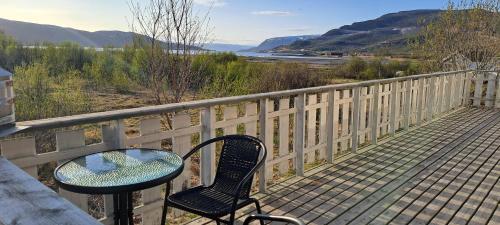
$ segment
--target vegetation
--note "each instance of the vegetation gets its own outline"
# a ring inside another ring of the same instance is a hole
[[[390,60],[383,58],[378,57],[373,59],[365,60],[358,57],[352,57],[348,62],[343,65],[339,66],[339,67],[334,76],[360,80],[378,79],[387,78],[406,75],[414,75],[420,73],[422,69],[420,62],[413,60],[406,60],[402,61],[394,60]]]
[[[447,11],[443,12],[435,21],[422,29],[421,33],[413,42],[414,51],[420,57],[425,60],[427,70],[451,70],[470,69],[472,65],[480,69],[490,69],[494,67],[497,62],[497,57],[500,56],[500,0],[459,0],[457,1],[450,1]]]

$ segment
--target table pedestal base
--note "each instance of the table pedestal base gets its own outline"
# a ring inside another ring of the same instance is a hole
[[[132,193],[130,192],[121,192],[123,193],[113,194],[114,218],[114,224],[117,225],[132,225],[134,224],[133,219],[133,214]]]

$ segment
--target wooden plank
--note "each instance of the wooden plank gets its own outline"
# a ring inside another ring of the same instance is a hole
[[[340,138],[339,134],[340,124],[339,120],[340,112],[340,105],[338,102],[340,99],[340,93],[341,92],[333,90],[334,95],[333,100],[334,101],[333,118],[333,157],[335,158],[339,156],[339,143],[338,139]]]
[[[422,124],[423,116],[423,112],[424,108],[425,100],[424,88],[426,80],[422,78],[418,80],[418,88],[417,113],[417,125],[421,125]]]
[[[297,202],[293,199],[297,198],[301,198],[305,197],[314,199],[325,200],[316,194],[322,194],[316,190],[309,193],[304,193],[302,188],[298,190],[296,190],[285,196],[281,196],[281,199],[287,199],[287,201],[283,201],[284,202],[280,209],[284,207],[291,208],[295,206],[288,201],[292,201]],[[417,143],[422,143],[422,140],[432,142],[432,138],[435,138],[436,135],[430,134],[426,134],[430,136],[421,139],[412,140],[416,142],[409,146],[412,146]],[[306,186],[307,189],[312,188],[323,187],[321,188],[327,187],[325,183],[312,182],[312,186]],[[302,204],[303,201],[298,201],[303,207],[298,208],[295,210],[301,210],[305,211],[304,213],[310,212],[309,208]],[[373,166],[377,166],[382,162],[386,162],[386,159],[380,158],[376,158],[381,162],[373,162]],[[327,189],[322,192],[324,193],[331,193],[335,194],[339,192],[332,190]],[[328,177],[327,179],[325,176],[326,182],[335,182],[333,178]],[[365,169],[360,171],[369,171],[376,174],[376,171],[371,170],[369,167]],[[338,180],[342,181],[350,180],[346,177],[339,177]],[[398,153],[403,151],[400,147],[396,147]],[[272,204],[273,208],[275,208],[277,204],[274,201]],[[447,132],[445,132],[444,135],[451,135]],[[444,137],[443,140],[449,139],[448,137]],[[385,149],[386,147],[381,146],[381,149]],[[292,197],[296,195],[298,197]],[[320,202],[318,205],[322,205]],[[395,143],[400,143],[399,141]],[[349,165],[354,165],[353,163]],[[350,175],[355,175],[354,173]],[[399,160],[394,160],[397,161]]]
[[[413,85],[412,80],[409,80],[405,82],[406,88],[405,92],[405,96],[404,109],[403,108],[404,114],[404,118],[403,125],[405,130],[409,130],[410,125],[411,121],[411,115],[412,95],[412,87]]]
[[[147,135],[156,133],[161,132],[161,122],[160,118],[151,118],[147,119],[141,120],[139,128],[141,135]],[[147,205],[155,203],[157,201],[161,201],[162,197],[161,186],[151,188],[141,191],[143,205]],[[142,213],[142,225],[152,225],[161,223],[161,219],[162,207],[157,207]],[[157,149],[162,149],[161,141],[157,141],[153,142],[143,143],[142,142],[141,147]]]
[[[211,184],[214,178],[215,174],[215,159],[216,155],[215,150],[215,145],[210,145],[205,147],[201,150],[200,157],[200,175],[202,184],[206,186]],[[201,141],[204,142],[216,137],[215,130],[213,127],[216,121],[216,113],[214,107],[208,107],[201,110],[201,127],[202,125],[201,134]]]
[[[351,128],[352,130],[352,153],[356,153],[358,149],[358,142],[359,138],[358,133],[359,129],[360,109],[360,89],[361,88],[357,87],[353,89],[353,95],[352,124]]]
[[[484,75],[482,72],[478,72],[476,75],[475,80],[474,93],[473,106],[477,107],[480,106],[481,106],[482,101],[482,97],[483,89],[482,91],[484,79]]]
[[[465,73],[464,82],[463,93],[462,104],[466,106],[467,106],[470,104],[469,99],[471,95],[471,85],[472,73]]]
[[[1,210],[0,217],[0,224],[16,224],[20,225],[53,224],[96,225],[100,224],[99,222],[66,200],[62,198],[56,193],[25,172],[20,169],[4,158],[0,157],[0,184],[0,206]]]
[[[288,183],[283,185],[279,184],[272,186],[273,190],[280,192],[271,193],[265,198],[260,200],[267,204],[272,205],[271,209],[278,207],[280,202],[283,202],[283,205],[288,205],[289,201],[293,201],[293,197],[288,195],[293,192],[294,196],[301,190]],[[358,157],[354,157],[355,161],[347,160],[349,161],[340,162],[338,170],[350,169],[345,172],[347,173],[355,169],[351,165],[363,166],[364,162],[368,162],[368,158],[375,159],[380,159],[379,155],[383,153],[387,155],[387,151],[391,151],[399,153],[403,152],[404,148],[398,146],[398,147],[389,148],[385,146],[380,146],[380,149],[375,149],[367,154],[363,154]],[[316,173],[310,174],[315,177],[306,177],[294,180],[300,181],[299,187],[307,183],[311,184],[315,187],[322,187],[322,183],[318,183],[319,179],[327,179],[328,181],[336,179],[329,176],[327,176],[333,173],[329,171],[324,171],[328,173]],[[433,130],[434,129],[444,129],[444,127],[455,126],[458,124],[472,122],[470,121],[463,121],[460,116],[455,113],[451,115],[458,117],[457,122],[453,122],[442,124],[435,122],[431,124],[427,125],[428,126],[432,125],[435,128],[428,127],[427,129]],[[408,134],[395,139],[394,143],[402,144],[410,140],[414,140],[411,142],[421,143],[420,139],[415,140],[407,137],[415,138],[420,135],[420,133],[416,135],[409,133]],[[422,140],[428,141],[437,136],[435,133],[430,133],[425,137]],[[308,195],[307,193],[299,193],[299,196]],[[450,131],[458,129],[456,128],[448,127]],[[469,116],[474,119],[479,118],[476,116]],[[242,209],[242,215],[244,215],[246,211]],[[442,134],[448,134],[451,132],[442,132]],[[444,137],[444,141],[450,138]],[[265,210],[269,210],[266,205]],[[361,162],[356,160],[362,160]],[[370,170],[368,167],[366,170]]]
[[[438,78],[434,77],[430,79],[429,88],[427,99],[427,108],[426,117],[428,121],[432,120],[434,113],[435,108],[434,106],[436,97],[437,79]]]
[[[342,104],[342,113],[341,111],[342,118],[341,122],[339,125],[341,137],[348,137],[350,134],[349,128],[350,124],[349,118],[351,114],[350,105],[351,100],[352,102],[350,95],[350,90],[343,90],[342,93],[342,98],[340,99],[347,99],[347,101],[346,102]],[[351,146],[348,145],[348,141],[347,139],[343,139],[341,140],[340,141],[340,151],[338,151],[342,154],[346,154],[345,153]]]
[[[325,145],[326,143],[327,122],[327,114],[328,108],[327,104],[328,100],[328,93],[321,93],[320,96],[321,99],[320,104],[323,106],[318,110],[320,110],[319,125],[319,141],[318,145]],[[327,155],[326,152],[326,147],[322,147],[317,150],[319,160],[326,160]]]
[[[282,157],[290,154],[289,151],[289,136],[290,118],[289,114],[284,116],[280,116],[279,119],[279,156]],[[288,173],[290,169],[289,166],[289,162],[290,161],[286,160],[280,163],[279,162],[278,169],[280,174],[282,175]],[[279,104],[279,110],[285,110],[289,109],[290,103],[290,99],[288,98],[284,98],[286,99],[280,99]]]
[[[414,220],[423,221],[427,221],[433,218],[429,214],[438,212],[441,207],[435,203],[431,207],[427,205],[441,192],[431,191],[434,190],[441,190],[447,192],[446,187],[466,168],[477,169],[471,166],[472,162],[478,158],[482,154],[485,149],[481,151],[475,151],[475,147],[470,148],[472,143],[477,143],[481,145],[485,143],[485,139],[475,139],[474,141],[470,141],[468,146],[460,148],[461,154],[457,154],[452,157],[455,160],[445,161],[439,169],[432,171],[432,175],[428,176],[418,184],[417,198],[410,200],[410,204],[407,204],[391,222],[398,224],[409,222]],[[488,150],[487,156],[477,163],[482,166],[484,160],[489,158],[496,148]],[[461,175],[466,181],[467,179],[467,175]],[[427,207],[428,210],[423,213],[421,212]],[[498,132],[499,125],[494,131]],[[470,177],[475,173],[469,173]],[[450,197],[445,195],[445,199]],[[409,200],[404,199],[405,203]],[[460,183],[455,185],[459,187]],[[463,180],[459,180],[459,182],[463,182]],[[455,186],[449,185],[453,188]],[[412,193],[411,191],[407,193]]]
[[[496,88],[495,108],[500,108],[500,74],[498,71],[496,74],[497,83]]]
[[[382,176],[383,180],[376,182],[377,179],[362,178],[356,188],[351,189],[360,191],[354,191],[353,195],[348,195],[353,192],[346,189],[347,193],[339,193],[337,197],[330,198],[327,202],[318,204],[318,206],[314,209],[316,216],[305,215],[301,217],[304,221],[320,224],[329,223],[333,222],[341,224],[345,224],[347,218],[353,218],[345,213],[344,214],[342,209],[349,208],[355,210],[356,214],[363,211],[371,205],[367,202],[377,202],[378,199],[392,192],[395,187],[399,184],[404,184],[405,179],[396,179],[404,175],[409,172],[412,173],[409,169],[414,167],[414,165],[406,163],[402,164],[403,168],[397,169],[392,173],[387,176]],[[453,150],[446,145],[441,146],[448,150],[431,155],[428,151],[424,153],[425,157],[419,159],[420,162],[430,163],[443,153]],[[328,195],[331,193],[338,193],[336,190],[325,193],[324,195]],[[475,134],[469,131],[469,135],[473,135]],[[371,182],[374,184],[372,185],[365,184]],[[380,172],[378,172],[376,176],[380,176]],[[406,156],[403,160],[407,160]],[[395,183],[390,181],[395,180]]]
[[[69,150],[75,148],[85,146],[85,137],[83,128],[78,130],[64,131],[56,133],[56,145],[57,151],[61,152]],[[59,188],[59,194],[63,197],[67,199],[81,209],[86,212],[88,211],[88,195],[84,194],[75,193]],[[68,160],[63,160],[58,162],[58,164],[63,163]]]
[[[0,142],[1,152],[2,156],[7,159],[12,160],[19,159],[27,157],[32,157],[37,155],[36,151],[35,138],[33,137],[28,137],[26,138],[15,139],[5,140]],[[33,177],[38,179],[38,167],[35,165],[27,167],[17,164],[19,166],[25,171]]]
[[[245,134],[247,135],[256,137],[257,135],[257,122],[256,120],[254,121],[245,122]],[[258,115],[258,111],[257,104],[255,103],[247,103],[245,106],[245,117],[257,117]]]
[[[226,106],[225,108],[224,106],[224,111],[223,115],[224,117],[224,121],[236,121],[238,118],[238,110],[237,106]],[[224,135],[238,134],[237,133],[237,124],[235,123],[231,123],[231,125],[224,127]]]
[[[495,182],[499,181],[500,173],[500,168],[497,159],[497,164],[489,171],[485,172],[486,166],[483,165],[478,171],[472,175],[475,177],[469,179],[465,185],[451,198],[446,199],[447,201],[447,205],[443,207],[439,213],[432,219],[433,222],[438,223],[444,222],[454,224],[465,224],[470,221],[479,208],[480,204],[485,201],[490,202],[494,202],[494,198],[487,198],[487,194],[492,192]],[[455,205],[462,203],[459,209]],[[482,174],[486,175],[481,178]]]
[[[494,73],[487,73],[487,86],[485,100],[485,106],[490,108],[494,106],[495,100],[494,98],[495,94],[495,86],[497,81],[496,78],[496,74]]]
[[[296,169],[296,173],[299,177],[304,175],[304,146],[305,142],[304,138],[305,134],[305,102],[306,94],[300,94],[295,100],[295,106],[297,110],[295,121],[295,128],[294,137],[295,141],[294,146],[294,150],[296,154],[296,159],[295,163]]]
[[[379,120],[378,121],[379,111],[379,96],[380,84],[375,84],[373,87],[373,96],[372,100],[373,100],[372,106],[371,117],[371,138],[372,144],[377,144],[378,134],[379,124],[378,126]]]
[[[267,141],[265,140],[269,140],[269,136],[273,135],[268,129],[270,121],[268,119],[268,112],[273,110],[269,110],[269,100],[266,98],[260,100],[259,105],[260,109],[259,114],[259,138],[264,141],[267,151],[267,157],[264,162],[263,166],[259,170],[259,192],[265,193],[267,188],[267,181],[268,177],[267,176],[269,168],[267,161],[272,158],[273,150],[273,146],[268,146]]]
[[[335,102],[335,97],[334,99],[335,90],[332,90],[328,92],[328,103],[327,118],[326,122],[327,124],[327,130],[326,134],[327,144],[326,152],[327,150],[327,155],[326,159],[328,163],[333,163],[334,159],[334,145],[335,143],[334,138],[336,138],[334,135],[334,127],[335,117],[334,119],[335,112],[334,114],[335,106],[334,108]]]
[[[398,106],[398,99],[399,87],[399,83],[397,82],[395,82],[391,84],[390,107],[390,129],[389,133],[392,135],[394,135],[396,131],[396,120],[397,116],[396,113]]]
[[[310,148],[316,145],[316,139],[317,135],[316,130],[316,117],[317,109],[307,109],[307,107],[306,106],[307,114],[307,137],[306,148]],[[309,153],[305,153],[305,163],[308,164],[315,162],[315,154],[316,153],[313,152]],[[317,104],[317,94],[307,95],[308,99],[308,105],[313,105]]]
[[[451,145],[446,146],[447,151],[441,151],[436,155],[437,159],[441,158],[444,156],[449,157],[453,156],[448,153],[451,148],[451,150],[456,149],[453,154],[455,155],[459,153],[468,146],[471,142],[466,140],[473,140],[482,135],[478,131],[484,132],[485,125],[490,124],[488,125],[490,128],[494,121],[498,121],[498,117],[494,120],[488,119],[488,122],[480,125],[481,126],[476,126],[472,129],[466,132],[467,136],[465,137],[462,135],[451,142]],[[386,223],[391,220],[394,216],[394,214],[398,214],[402,209],[400,205],[399,207],[389,206],[392,203],[387,201],[383,201],[379,202],[385,206],[381,209],[386,211],[377,217],[376,218],[372,216],[369,220],[376,223]],[[419,173],[427,173],[424,171],[430,171],[431,173],[443,165],[443,163],[433,164],[433,161],[428,160],[423,162],[425,166],[421,167],[414,167],[418,169]],[[399,190],[413,187],[419,183],[417,178],[417,180],[413,182],[403,183],[402,182],[407,180],[396,180],[394,181],[402,185]],[[394,199],[394,201],[398,199],[403,194],[407,193],[407,191],[393,191],[390,198],[388,200]],[[414,178],[419,177],[415,170],[408,171],[413,175],[407,178],[414,177]],[[403,200],[398,202],[398,204],[409,204],[409,201]],[[375,205],[369,210],[375,210],[380,208],[380,206]],[[367,218],[361,218],[360,216],[360,221]],[[386,193],[387,190],[380,190]],[[422,170],[426,168],[430,168],[426,170]],[[365,210],[360,208],[359,210]]]

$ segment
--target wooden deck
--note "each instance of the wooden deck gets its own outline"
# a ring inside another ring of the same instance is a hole
[[[402,133],[356,155],[333,165],[325,165],[308,172],[305,177],[295,177],[270,187],[268,194],[257,195],[263,207],[264,213],[297,217],[309,224],[493,224],[500,224],[500,164],[500,110],[462,109],[416,129]],[[239,212],[240,220],[250,213],[255,213],[254,208],[250,207]],[[191,224],[207,223],[203,218],[191,222]]]

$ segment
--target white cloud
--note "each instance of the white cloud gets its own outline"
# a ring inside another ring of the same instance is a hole
[[[289,16],[294,15],[291,12],[287,11],[281,11],[267,10],[265,11],[255,11],[251,13],[254,15],[272,16]]]
[[[221,7],[226,5],[226,4],[225,0],[194,0],[194,3],[200,5],[215,7]]]

